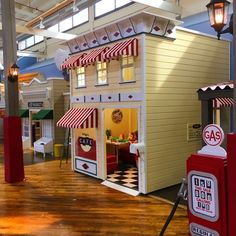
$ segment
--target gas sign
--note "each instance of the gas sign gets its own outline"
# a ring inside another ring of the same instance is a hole
[[[221,127],[215,124],[210,124],[206,126],[203,131],[203,139],[206,144],[210,146],[220,146],[222,143],[224,139],[224,132]]]

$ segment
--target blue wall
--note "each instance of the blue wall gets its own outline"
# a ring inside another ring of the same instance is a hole
[[[20,70],[23,69],[24,69],[36,63],[37,62],[37,58],[33,57],[19,57],[17,60],[17,65],[19,66]]]
[[[207,11],[188,17],[184,18],[181,20],[185,22],[181,25],[182,27],[198,31],[204,33],[212,35],[217,39],[217,34],[213,28],[210,25],[209,19]],[[221,35],[221,39],[225,39],[231,41],[230,44],[230,78],[232,81],[234,77],[233,70],[234,62],[233,49],[233,45],[232,43],[233,37],[231,34],[227,33],[228,34],[223,34]],[[229,16],[228,18],[229,20],[232,13],[232,5],[231,3],[229,11]],[[226,28],[229,26],[227,25],[225,28]]]
[[[44,61],[33,64],[33,65],[21,70],[20,71],[21,74],[34,72],[38,72],[42,74],[45,78],[54,77],[59,77],[63,78],[62,71],[60,71],[57,67],[53,58]]]

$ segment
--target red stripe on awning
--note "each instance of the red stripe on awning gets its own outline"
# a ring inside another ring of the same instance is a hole
[[[213,107],[215,108],[226,107],[230,107],[234,106],[234,99],[232,98],[215,98],[213,101]]]
[[[62,69],[70,68],[83,65],[81,63],[81,62],[84,57],[87,54],[85,53],[82,54],[74,55],[70,57],[64,62],[63,63],[61,66]]]
[[[57,122],[57,126],[67,128],[97,128],[98,126],[98,117],[97,112],[98,114],[97,108],[71,108],[71,109],[67,111],[61,119]]]
[[[103,56],[105,52],[109,49],[109,47],[105,47],[105,48],[96,49],[92,51],[83,58],[81,62],[82,65],[87,65],[93,63],[97,61],[104,61]]]
[[[135,39],[132,39],[118,43],[116,44],[105,53],[104,56],[105,59],[108,59],[116,57],[123,55],[134,56],[138,56],[138,39],[134,38]]]

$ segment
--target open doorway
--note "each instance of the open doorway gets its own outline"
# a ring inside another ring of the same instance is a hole
[[[130,144],[133,143],[138,142],[138,109],[134,108],[105,108],[104,111],[104,127],[106,136],[105,147],[105,155],[107,176],[107,180],[115,184],[123,186],[138,191],[138,163],[137,158],[135,154],[130,153]]]

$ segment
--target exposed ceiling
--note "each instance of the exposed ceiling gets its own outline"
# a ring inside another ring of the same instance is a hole
[[[53,14],[57,14],[61,18],[66,16],[72,13],[72,7],[74,2],[78,5],[84,5],[88,6],[94,4],[97,0],[15,0],[15,9],[16,25],[18,25],[17,30],[17,36],[18,38],[25,34],[30,30],[32,34],[32,27],[33,29],[33,33],[39,33],[38,27],[41,18],[47,23],[49,24]],[[143,2],[147,2],[148,5],[154,2],[159,2],[177,4],[181,9],[181,16],[182,18],[202,12],[206,12],[206,9],[205,5],[211,0],[149,0],[142,0]],[[46,31],[43,36],[52,37]],[[0,38],[1,36],[1,21],[0,23]],[[61,34],[61,38],[66,37],[66,35]],[[54,17],[54,22],[59,19]],[[0,48],[2,47],[0,39]],[[57,37],[60,37],[59,33]]]

